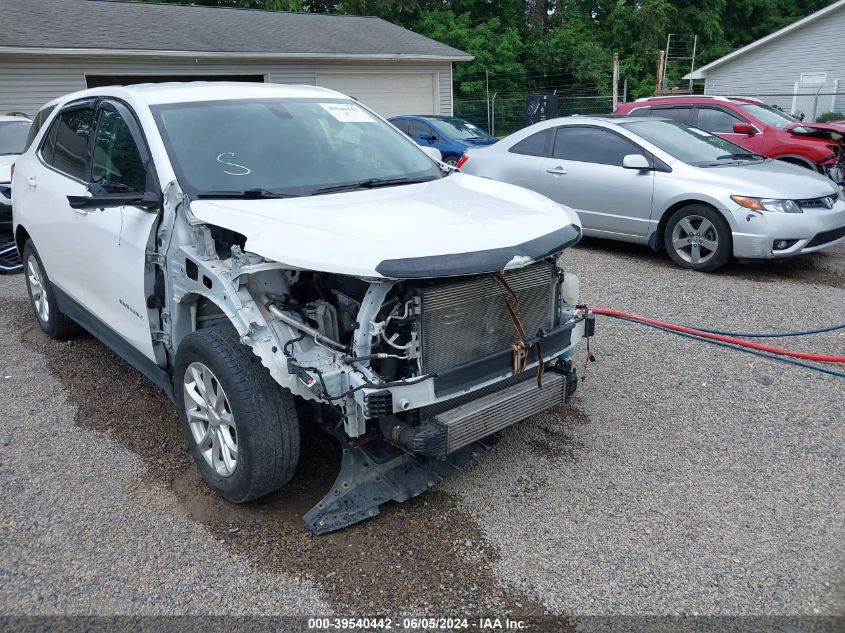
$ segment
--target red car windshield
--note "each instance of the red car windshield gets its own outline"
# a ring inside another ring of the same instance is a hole
[[[784,112],[775,108],[761,104],[744,103],[739,106],[750,115],[754,117],[766,125],[780,129],[783,129],[792,123],[799,123],[799,120]]]

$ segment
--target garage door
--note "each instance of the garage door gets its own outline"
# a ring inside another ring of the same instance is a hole
[[[318,73],[317,78],[317,85],[336,90],[355,98],[385,117],[403,114],[419,114],[424,115],[439,114],[436,74],[428,73]]]

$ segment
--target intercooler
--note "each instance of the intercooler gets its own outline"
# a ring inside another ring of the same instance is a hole
[[[493,353],[508,349],[519,340],[505,300],[505,291],[492,275],[482,275],[469,279],[420,289],[421,309],[421,340],[423,373],[434,373],[473,361]],[[541,330],[548,331],[554,326],[557,289],[557,270],[554,262],[540,262],[524,268],[505,273],[505,280],[518,299],[521,319],[528,337],[535,337]]]

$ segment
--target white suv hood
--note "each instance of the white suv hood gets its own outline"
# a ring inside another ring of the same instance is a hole
[[[296,268],[366,277],[416,278],[487,272],[526,265],[532,261],[570,246],[580,238],[580,222],[573,211],[525,188],[459,173],[427,183],[288,199],[246,200],[192,200],[191,212],[200,221],[238,232],[246,237],[245,250]]]

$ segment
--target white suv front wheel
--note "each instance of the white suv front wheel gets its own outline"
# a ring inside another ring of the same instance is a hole
[[[181,342],[177,351],[174,375],[174,389],[180,421],[191,452],[206,484],[229,501],[241,503],[256,499],[280,488],[291,479],[297,466],[299,455],[299,424],[293,395],[277,384],[251,349],[241,343],[233,326],[214,326],[191,333]]]

